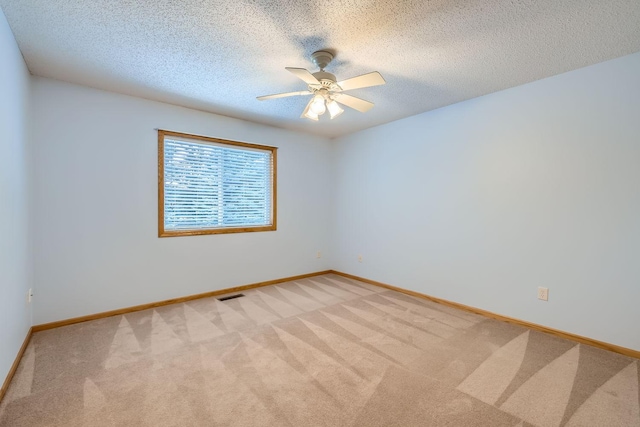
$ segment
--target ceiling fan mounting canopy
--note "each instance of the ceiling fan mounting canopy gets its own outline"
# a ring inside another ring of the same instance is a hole
[[[311,54],[312,62],[319,67],[322,72],[333,59],[334,55],[330,52],[322,50],[320,50]]]
[[[321,70],[312,74],[307,69],[300,68],[286,67],[286,69],[307,84],[307,90],[269,95],[257,97],[258,100],[264,100],[295,96],[314,95],[302,113],[302,117],[317,121],[319,116],[323,114],[328,110],[332,120],[344,111],[338,104],[342,104],[361,112],[366,112],[375,105],[370,102],[342,93],[347,90],[382,85],[386,83],[382,76],[377,72],[373,72],[338,82],[334,74],[324,71],[335,56],[330,52],[325,50],[318,50],[311,55],[312,62]]]

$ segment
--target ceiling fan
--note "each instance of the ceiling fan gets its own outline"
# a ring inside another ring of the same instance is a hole
[[[313,95],[300,117],[317,121],[328,109],[331,119],[338,117],[344,110],[337,104],[342,104],[361,112],[366,112],[375,105],[368,101],[343,93],[344,91],[386,84],[382,76],[377,71],[337,82],[335,75],[325,71],[325,67],[333,60],[334,56],[330,51],[315,51],[311,56],[313,63],[319,67],[320,71],[312,73],[305,69],[288,67],[284,68],[308,84],[307,90],[269,95],[257,97],[259,101],[294,96]]]

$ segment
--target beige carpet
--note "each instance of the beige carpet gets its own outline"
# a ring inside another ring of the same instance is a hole
[[[247,296],[223,302],[210,298],[35,333],[0,409],[0,426],[466,426],[640,426],[639,372],[637,360],[454,309],[334,275],[327,275],[243,292]]]

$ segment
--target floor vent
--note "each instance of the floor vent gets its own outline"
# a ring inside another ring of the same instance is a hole
[[[242,297],[246,296],[243,294],[235,294],[237,295],[225,296],[227,297],[218,298],[219,301],[224,301],[233,299]]]

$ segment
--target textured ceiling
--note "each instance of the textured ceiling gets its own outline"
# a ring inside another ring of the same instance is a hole
[[[29,68],[33,74],[180,105],[267,124],[329,136],[337,136],[627,54],[640,51],[640,0],[419,0],[415,1],[343,0],[336,1],[248,0],[0,0],[1,5]],[[335,73],[339,80],[376,70],[383,74],[388,85],[348,92],[377,104],[367,114],[349,110],[331,122],[325,114],[318,123],[298,118],[309,98],[299,97],[258,102],[255,96],[304,89],[306,85],[285,70],[284,66],[303,67],[315,71],[308,55],[321,48],[333,48],[338,56],[326,70]]]

